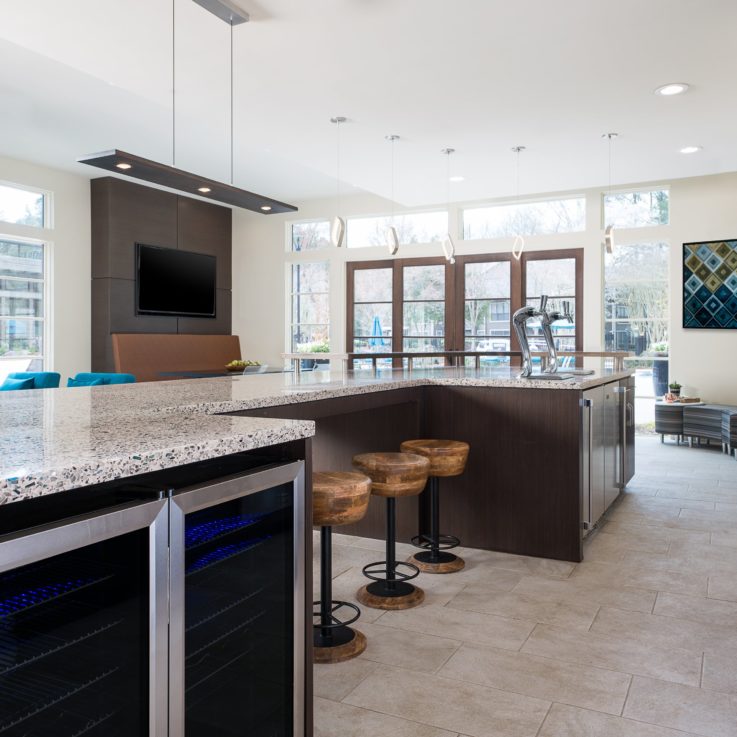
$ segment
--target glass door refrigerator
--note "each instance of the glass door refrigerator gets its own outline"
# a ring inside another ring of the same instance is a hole
[[[305,650],[304,577],[304,464],[296,461],[245,474],[236,474],[211,483],[175,490],[170,503],[170,623],[169,670],[170,736],[177,737],[298,737],[304,736],[304,664]]]
[[[167,737],[168,506],[165,499],[114,506],[0,537],[0,737]]]

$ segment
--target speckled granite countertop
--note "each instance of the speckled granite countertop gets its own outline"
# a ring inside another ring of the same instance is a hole
[[[579,391],[631,375],[631,371],[603,371],[565,381],[519,380],[509,368],[475,369],[446,368],[423,371],[380,371],[376,377],[360,372],[345,376],[338,373],[268,374],[83,388],[8,392],[0,393],[0,504],[12,502],[243,451],[314,436],[314,422],[306,421],[219,416],[223,413],[422,385],[484,386]]]

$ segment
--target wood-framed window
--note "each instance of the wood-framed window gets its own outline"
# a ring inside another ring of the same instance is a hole
[[[519,345],[511,327],[511,315],[526,303],[537,303],[541,294],[549,294],[551,308],[561,308],[562,299],[570,299],[575,320],[574,325],[556,324],[554,334],[560,350],[583,350],[582,306],[583,302],[583,249],[524,252],[519,262],[509,254],[482,254],[457,257],[453,266],[442,257],[348,262],[347,267],[347,351],[358,353],[460,351],[519,351]],[[532,344],[536,349],[541,335],[538,322],[528,327]],[[416,365],[442,364],[442,359],[416,360]],[[489,359],[488,363],[509,363],[506,358]],[[394,366],[401,366],[401,362],[395,359]]]

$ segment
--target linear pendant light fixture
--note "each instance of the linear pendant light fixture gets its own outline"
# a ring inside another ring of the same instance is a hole
[[[608,139],[608,195],[611,200],[612,192],[613,160],[613,148],[614,142],[619,133],[613,132],[602,134],[602,138]],[[614,237],[614,226],[605,222],[605,232],[604,243],[606,254],[613,254],[615,246]],[[604,200],[604,213],[606,219],[606,197]]]
[[[393,134],[385,137],[391,144],[391,224],[387,230],[387,245],[390,255],[396,255],[399,248],[399,239],[395,224],[395,161],[394,150],[395,142],[401,138],[397,135]]]
[[[440,151],[446,157],[446,175],[447,197],[447,215],[450,220],[450,211],[451,197],[450,188],[451,176],[450,159],[451,155],[455,153],[455,149],[451,148],[445,148]],[[449,229],[441,244],[445,258],[451,264],[455,264],[455,243]]]
[[[340,166],[341,162],[340,137],[340,126],[348,120],[343,116],[335,116],[330,118],[330,122],[336,126],[336,180],[337,184],[336,201],[336,214],[331,223],[330,239],[333,246],[338,248],[343,246],[345,236],[346,228],[344,219],[340,216],[341,206],[341,182],[340,178],[341,174]]]
[[[230,184],[225,183],[195,174],[176,167],[176,113],[175,14],[176,0],[172,0],[172,162],[171,166],[117,149],[92,154],[79,158],[78,162],[183,192],[187,194],[203,196],[215,201],[264,214],[296,212],[295,206],[236,187],[233,182],[233,152],[234,129],[233,103],[234,99],[233,76],[233,26],[248,22],[249,16],[229,0],[192,0],[230,25]]]
[[[515,178],[516,201],[519,203],[520,197],[519,177],[520,165],[520,154],[526,150],[526,146],[516,146],[511,149],[516,155]],[[520,260],[525,247],[525,241],[522,235],[518,233],[514,240],[512,248],[512,254],[516,260]]]

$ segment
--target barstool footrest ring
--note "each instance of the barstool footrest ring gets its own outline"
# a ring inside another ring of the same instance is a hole
[[[449,550],[459,546],[461,542],[459,538],[451,535],[439,535],[437,549],[440,550]],[[415,547],[427,550],[432,549],[434,541],[431,535],[423,534],[412,537],[411,542]]]
[[[370,563],[363,567],[362,572],[369,579],[382,582],[388,580],[388,569],[386,561],[379,561]],[[419,575],[420,571],[418,567],[411,563],[400,561],[396,561],[395,565],[394,576],[394,581],[408,581],[414,579]],[[409,573],[397,569],[401,567],[409,569]]]
[[[320,611],[321,601],[313,601],[313,621],[313,628],[328,629],[346,626],[354,623],[360,618],[361,612],[358,606],[350,602],[335,600],[331,601],[331,624],[324,624],[320,621],[322,612]],[[355,615],[346,620],[342,620],[335,616],[335,612],[343,608],[348,608],[354,611]]]

